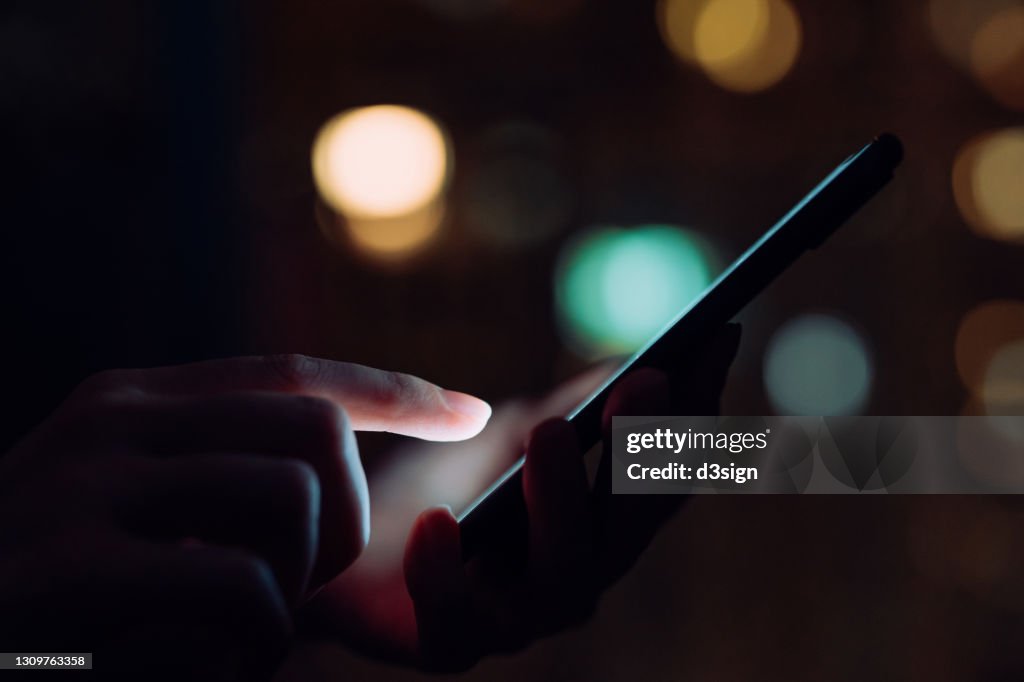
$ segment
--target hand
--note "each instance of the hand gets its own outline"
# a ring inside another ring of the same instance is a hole
[[[396,452],[379,470],[370,472],[373,536],[363,555],[309,604],[306,614],[309,631],[342,639],[364,653],[433,670],[462,670],[489,653],[515,651],[537,638],[579,623],[590,615],[602,591],[629,568],[684,497],[610,495],[610,472],[603,457],[593,489],[588,484],[583,458],[570,425],[552,414],[563,414],[596,387],[607,374],[607,369],[577,380],[540,405],[515,404],[498,411],[488,428],[476,439],[451,446],[415,446]],[[720,393],[739,342],[739,325],[729,325],[681,375],[674,401],[665,374],[643,369],[622,380],[606,404],[604,424],[607,432],[612,415],[717,414]],[[512,575],[504,569],[508,556],[482,556],[463,564],[458,527],[448,505],[461,508],[522,453],[522,446],[531,426],[537,424],[527,442],[523,486],[529,521],[526,557]]]
[[[440,441],[471,437],[485,425],[491,408],[473,397],[444,390],[412,376],[299,356],[232,359],[168,368],[104,372],[85,381],[61,407],[0,462],[0,641],[11,650],[110,650],[113,664],[133,656],[147,667],[173,665],[171,654],[188,667],[197,661],[220,667],[222,650],[232,652],[243,667],[266,671],[283,652],[291,627],[291,610],[313,589],[334,577],[360,554],[369,534],[369,503],[365,477],[352,430],[383,430]],[[217,652],[210,660],[180,647],[183,643]]]

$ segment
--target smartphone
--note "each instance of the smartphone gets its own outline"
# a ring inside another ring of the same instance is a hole
[[[607,398],[619,379],[632,370],[644,367],[653,367],[670,372],[679,364],[678,359],[690,349],[696,348],[743,309],[753,298],[796,260],[804,251],[818,247],[840,226],[890,181],[903,155],[901,141],[892,134],[881,134],[842,162],[734,262],[667,326],[621,366],[604,384],[568,414],[567,419],[575,428],[581,447],[584,453],[600,440],[602,411]],[[509,542],[511,534],[525,533],[526,513],[522,492],[522,472],[525,454],[458,515],[464,559],[472,557],[490,543]]]

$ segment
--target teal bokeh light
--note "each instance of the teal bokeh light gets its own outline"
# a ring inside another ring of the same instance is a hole
[[[859,413],[866,404],[870,390],[872,369],[869,355],[864,342],[850,326],[836,318],[824,315],[808,315],[794,319],[781,328],[770,341],[765,359],[764,374],[765,387],[776,412],[783,415],[847,415]]]
[[[629,229],[605,227],[596,229],[571,242],[563,252],[556,271],[555,291],[557,312],[565,340],[579,354],[589,357],[636,351],[708,286],[712,275],[709,249],[701,239],[689,231],[666,225],[647,225]]]

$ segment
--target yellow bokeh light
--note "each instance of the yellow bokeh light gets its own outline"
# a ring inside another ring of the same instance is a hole
[[[1002,346],[994,353],[985,372],[981,395],[987,413],[991,415],[1008,414],[1022,414],[1021,410],[1024,406],[1024,338]]]
[[[350,218],[375,220],[400,217],[418,211],[431,203],[441,194],[449,173],[449,155],[446,137],[437,124],[422,112],[402,106],[381,105],[356,109],[337,115],[322,127],[314,142],[312,156],[313,175],[319,192],[327,204]]]
[[[694,28],[694,48],[696,59],[707,68],[718,69],[741,62],[759,49],[767,38],[770,8],[767,0],[715,0],[706,4],[698,16]]]
[[[802,36],[799,19],[789,0],[662,0],[658,7],[658,23],[664,42],[679,59],[699,66],[710,79],[723,88],[744,93],[761,91],[774,85],[790,71],[799,53]]]
[[[1003,105],[1013,109],[1024,110],[1024,3],[1018,0],[928,0],[928,21],[934,41],[939,50],[956,66],[971,73],[981,86]]]
[[[996,13],[988,19],[974,35],[971,43],[970,60],[972,72],[981,85],[1000,103],[1012,109],[1024,110],[1024,6],[1013,6]]]
[[[971,228],[986,237],[1008,240],[1024,240],[1024,128],[1010,128],[977,137],[966,144],[958,154],[953,167],[952,179],[954,196],[961,215]]]
[[[345,217],[322,205],[317,209],[317,222],[324,236],[336,246],[351,244],[365,254],[377,260],[390,261],[400,260],[414,254],[430,243],[439,232],[445,215],[446,207],[444,199],[439,197],[426,205],[414,211],[396,217],[376,218]]]
[[[694,42],[696,21],[709,0],[659,0],[657,7],[657,17],[658,27],[664,42],[677,58],[690,63],[696,63],[696,50]]]
[[[965,68],[969,67],[973,40],[979,30],[994,15],[1017,4],[1020,0],[929,0],[927,7],[927,18],[933,38],[939,50],[955,65]]]
[[[965,386],[974,393],[983,393],[986,377],[993,359],[1001,349],[1011,344],[1024,340],[1024,302],[1005,299],[989,301],[974,308],[964,317],[959,326],[955,342],[955,358],[957,370]]]

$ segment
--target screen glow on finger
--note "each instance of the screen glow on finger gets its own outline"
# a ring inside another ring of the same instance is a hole
[[[707,287],[713,274],[709,247],[694,233],[669,225],[648,225],[629,229],[609,227],[598,228],[570,242],[563,250],[556,270],[555,283],[556,310],[564,339],[573,350],[586,358],[636,351]]]
[[[447,180],[450,165],[447,139],[437,123],[422,112],[403,106],[380,105],[355,109],[336,115],[322,127],[314,142],[312,154],[313,175],[319,193],[329,206],[349,217],[367,219],[394,218],[421,209],[439,196]]]
[[[777,331],[769,343],[764,363],[764,381],[767,394],[776,412],[783,415],[850,415],[859,413],[866,404],[870,391],[872,366],[865,342],[849,325],[835,317],[824,315],[806,315],[790,321]]]

